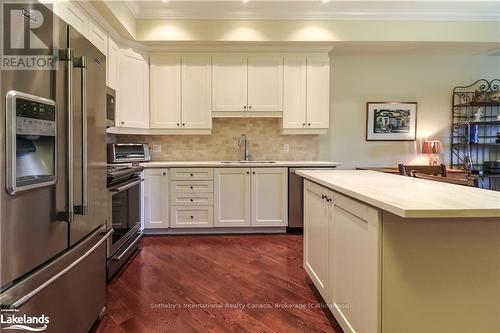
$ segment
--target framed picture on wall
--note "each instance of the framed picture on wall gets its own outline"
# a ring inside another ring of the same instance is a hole
[[[366,141],[416,141],[417,108],[417,102],[367,102],[367,120]]]

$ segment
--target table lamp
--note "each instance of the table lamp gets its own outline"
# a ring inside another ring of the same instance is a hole
[[[438,165],[439,163],[439,155],[441,152],[441,142],[438,140],[433,140],[431,141],[425,141],[422,147],[422,153],[425,154],[429,154],[429,165]]]

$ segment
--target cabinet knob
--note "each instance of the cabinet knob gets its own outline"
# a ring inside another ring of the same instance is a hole
[[[245,109],[247,109],[247,106],[242,107]]]
[[[256,174],[255,170],[254,172],[253,170],[252,174]]]
[[[161,173],[164,175],[162,176],[166,176],[166,172]]]
[[[124,125],[126,123],[123,121],[121,121],[121,124]]]
[[[324,195],[322,195],[321,198],[324,199],[327,197]]]
[[[311,126],[311,123],[308,123],[308,126]]]
[[[301,125],[304,127],[307,125],[304,123]]]
[[[177,125],[178,128],[180,125],[180,123],[175,124]]]
[[[194,219],[194,216],[190,216],[191,219]]]
[[[190,175],[191,177],[195,175],[193,174],[192,172]]]
[[[193,202],[194,201],[191,197],[190,201]]]
[[[182,127],[185,127],[185,123],[182,123]]]
[[[193,186],[190,186],[191,191],[193,188]]]
[[[252,106],[249,106],[249,109],[252,109]]]

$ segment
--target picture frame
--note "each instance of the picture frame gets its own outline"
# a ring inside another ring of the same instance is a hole
[[[366,117],[366,141],[416,141],[417,115],[417,102],[367,102],[366,105],[367,112]]]

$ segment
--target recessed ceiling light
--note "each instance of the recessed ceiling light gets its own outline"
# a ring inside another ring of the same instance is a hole
[[[246,3],[250,0],[242,0],[243,3]]]
[[[167,0],[160,0],[164,3],[167,3],[169,1]]]
[[[322,3],[327,3],[330,1],[328,0],[321,0]]]

